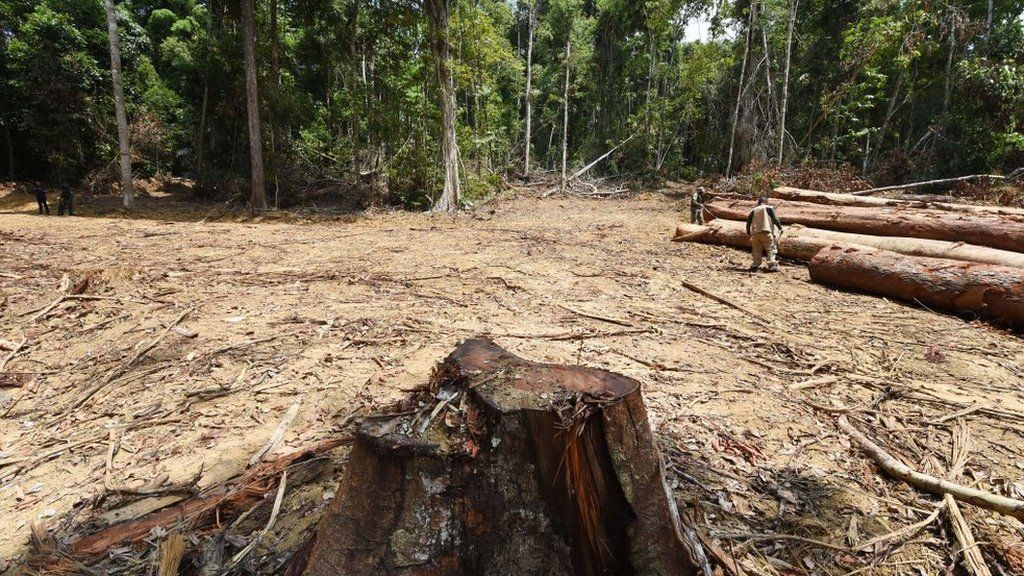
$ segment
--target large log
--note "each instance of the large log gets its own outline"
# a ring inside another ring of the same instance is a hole
[[[923,209],[931,209],[987,215],[1009,215],[1024,216],[1024,208],[962,204],[938,201],[928,201],[877,197],[838,193],[832,193],[820,191],[781,186],[774,189],[773,196],[782,199],[838,206],[879,207],[909,207]]]
[[[744,223],[721,219],[712,221],[705,225],[682,223],[678,224],[674,241],[698,242],[708,244],[721,245],[750,250],[751,245],[750,236],[746,233]],[[780,256],[804,261],[808,261],[822,249],[835,244],[835,242],[819,238],[805,236],[795,232],[793,227],[789,227],[777,243],[777,249]],[[868,249],[867,245],[862,248]]]
[[[812,258],[809,266],[810,276],[816,282],[841,288],[890,297],[936,309],[942,309],[957,313],[966,312],[1018,329],[1024,327],[1024,270],[1017,268],[964,262],[955,260],[904,256],[892,252],[839,247],[825,248]]]
[[[798,223],[810,227],[848,232],[886,236],[897,236],[962,242],[1024,253],[1024,216],[984,216],[907,208],[839,207],[792,201],[780,201],[775,204],[782,223]],[[711,202],[705,206],[715,218],[744,221],[755,203],[751,201],[735,200]]]
[[[697,574],[680,534],[677,512],[665,482],[660,455],[652,436],[638,383],[624,376],[589,368],[540,364],[521,359],[485,340],[464,341],[436,370],[429,386],[431,402],[410,414],[368,421],[361,427],[334,502],[320,523],[307,554],[291,572],[314,576],[390,574],[400,576],[508,575],[595,576],[605,574],[690,575]]]
[[[823,248],[832,245],[863,246],[913,256],[933,257],[1024,268],[1024,254],[1005,250],[948,241],[848,233],[804,227],[800,225],[787,226],[779,244],[779,253],[783,256],[807,261]],[[704,226],[683,223],[677,226],[675,239],[746,248],[751,247],[743,222],[717,219]]]

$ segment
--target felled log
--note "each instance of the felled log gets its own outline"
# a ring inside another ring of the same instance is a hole
[[[939,200],[930,200],[903,198],[891,198],[867,196],[858,196],[853,194],[833,193],[782,186],[774,189],[772,196],[781,199],[838,206],[875,207],[909,207],[923,209],[932,209],[956,212],[963,212],[984,215],[1011,215],[1024,216],[1024,209],[1011,207],[997,206],[974,205],[948,202]]]
[[[839,207],[792,201],[780,201],[775,204],[782,223],[797,223],[816,228],[866,234],[920,238],[961,242],[1024,253],[1024,216],[985,216],[905,208]],[[755,202],[740,200],[708,203],[706,207],[715,218],[744,221]]]
[[[1016,328],[1024,327],[1024,269],[933,258],[910,257],[886,251],[867,251],[855,248],[829,247],[821,251],[811,259],[809,269],[811,278],[816,282],[841,288],[885,296],[934,308],[957,312],[967,312]]]
[[[624,376],[589,368],[540,364],[521,359],[484,339],[464,341],[436,370],[429,386],[431,403],[414,413],[369,420],[359,430],[335,500],[321,521],[302,567],[289,570],[311,576],[392,574],[397,576],[496,575],[563,575],[640,574],[689,575],[697,573],[681,540],[677,512],[666,486],[660,456],[650,430],[638,383]]]
[[[684,241],[727,246],[749,250],[751,246],[750,238],[746,233],[744,223],[721,219],[712,221],[705,225],[682,223],[678,224],[674,241]],[[834,245],[835,242],[826,239],[805,235],[793,227],[788,227],[777,243],[778,254],[782,257],[805,261],[809,261],[813,256],[826,247]],[[861,246],[864,250],[871,249],[867,246]]]
[[[809,228],[798,225],[786,227],[779,246],[780,254],[786,257],[809,261],[820,249],[833,245],[845,245],[879,249],[907,255],[941,258],[1024,268],[1024,253],[948,241],[859,234]],[[750,247],[749,238],[746,234],[744,222],[717,219],[703,226],[682,223],[677,226],[675,240],[700,242],[746,248]]]

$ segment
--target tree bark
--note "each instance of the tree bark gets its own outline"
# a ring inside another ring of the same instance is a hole
[[[780,201],[776,206],[780,219],[785,223],[796,223],[815,228],[874,235],[908,237],[961,242],[1024,253],[1024,217],[1016,216],[995,217],[970,214],[951,214],[939,211],[907,208],[834,207],[800,202]],[[744,221],[755,203],[751,201],[738,200],[724,202],[718,201],[707,204],[707,209],[716,218]]]
[[[777,198],[820,204],[839,206],[884,207],[907,207],[969,213],[981,215],[1011,215],[1024,216],[1024,208],[962,204],[940,201],[874,197],[868,196],[858,196],[853,194],[831,193],[812,190],[807,190],[783,186],[774,189],[773,196]]]
[[[454,81],[449,65],[450,47],[448,36],[449,8],[448,0],[425,0],[430,29],[431,43],[441,95],[442,119],[441,133],[442,137],[442,153],[445,175],[443,193],[432,209],[436,212],[455,212],[458,208],[461,195],[459,173],[459,154],[456,130],[456,107]]]
[[[784,66],[780,113],[780,119],[778,137],[777,164],[781,167],[784,157],[786,125],[791,58],[791,54],[793,35],[797,11],[799,0],[790,0],[788,25],[787,26],[787,40]]]
[[[266,211],[267,207],[263,159],[258,80],[255,52],[255,25],[253,0],[241,0],[243,28],[243,50],[246,79],[246,89],[251,168],[251,185],[250,206],[253,211]]]
[[[108,28],[109,46],[111,61],[111,71],[119,147],[119,164],[122,184],[123,206],[126,210],[131,210],[134,206],[134,196],[128,128],[125,106],[117,17],[114,0],[104,0]]]
[[[797,225],[787,227],[779,242],[779,252],[781,256],[802,260],[810,260],[820,249],[833,245],[858,246],[889,251],[910,256],[922,256],[1024,268],[1024,254],[1010,251],[949,241],[860,234],[810,228]],[[717,219],[704,226],[682,223],[677,227],[675,239],[745,248],[750,248],[750,241],[743,222]]]
[[[818,283],[896,299],[934,309],[971,313],[1000,324],[1019,329],[1024,327],[1024,269],[935,258],[910,257],[890,252],[841,247],[831,247],[823,250],[811,259],[809,269],[811,278]]]
[[[528,182],[530,175],[530,159],[532,143],[532,60],[536,19],[537,0],[531,0],[528,10],[528,33],[527,56],[526,83],[525,106],[525,146],[524,169],[524,177]]]
[[[567,177],[567,150],[568,128],[570,102],[569,99],[571,61],[571,28],[566,43],[565,74],[564,95],[562,143],[561,154],[561,188],[563,192],[568,184]]]
[[[310,576],[345,575],[450,576],[469,574],[596,576],[604,574],[696,575],[665,478],[660,455],[650,429],[638,382],[623,376],[590,368],[541,364],[518,358],[487,340],[464,341],[435,371],[424,399],[434,407],[397,417],[368,419],[359,431],[336,497],[321,521],[302,568],[292,571]]]

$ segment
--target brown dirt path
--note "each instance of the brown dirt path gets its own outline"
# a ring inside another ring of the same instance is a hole
[[[424,384],[431,368],[463,338],[485,334],[521,356],[540,361],[587,364],[621,372],[641,380],[680,501],[699,501],[698,516],[716,532],[783,533],[839,543],[870,538],[922,519],[936,500],[882,479],[836,428],[828,407],[856,409],[865,430],[921,469],[941,474],[949,452],[949,414],[962,410],[973,439],[968,471],[981,486],[1008,494],[1024,490],[1024,340],[994,328],[866,296],[833,291],[810,283],[805,267],[787,265],[776,275],[745,273],[746,256],[731,249],[668,242],[684,205],[662,194],[604,201],[519,195],[455,217],[376,212],[348,222],[198,222],[0,214],[0,341],[26,342],[0,375],[0,555],[15,565],[26,553],[31,521],[73,525],[95,513],[84,506],[108,482],[138,486],[185,481],[203,467],[202,486],[236,473],[267,440],[293,402],[299,409],[277,453],[325,436],[357,406],[381,406]],[[875,564],[877,573],[936,572],[948,563],[950,545],[937,528],[889,553],[846,554],[795,541],[748,541],[734,533],[732,552],[760,570],[842,573]],[[284,508],[303,529],[314,522],[330,483],[297,492]],[[968,510],[972,518],[1013,541],[1014,526],[985,512]],[[753,314],[729,307],[683,287],[681,278],[726,298]],[[80,296],[44,310],[59,298],[65,273],[72,287],[88,278]],[[298,537],[283,528],[269,549],[293,548]],[[105,466],[112,437],[118,448],[111,471]]]

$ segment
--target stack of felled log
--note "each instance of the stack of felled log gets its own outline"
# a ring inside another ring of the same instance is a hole
[[[771,201],[786,229],[778,244],[780,256],[809,262],[810,278],[819,283],[889,297],[957,313],[969,313],[1010,327],[1024,328],[1024,209],[858,196],[779,187]],[[711,221],[706,225],[679,224],[675,239],[747,248],[751,245],[745,231],[745,219],[755,204],[752,200],[718,200],[706,205]]]

